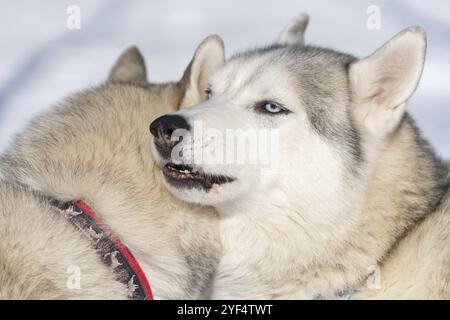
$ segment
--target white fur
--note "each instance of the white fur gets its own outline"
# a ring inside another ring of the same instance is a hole
[[[361,129],[361,141],[364,159],[356,169],[349,156],[338,143],[332,143],[314,131],[298,95],[301,85],[284,63],[275,63],[271,51],[236,58],[229,62],[210,79],[212,99],[200,105],[174,113],[185,118],[195,130],[198,125],[224,133],[230,129],[244,128],[274,130],[279,131],[279,164],[274,174],[264,175],[262,165],[194,163],[208,174],[221,174],[234,177],[235,181],[221,185],[216,185],[209,191],[179,188],[166,183],[168,190],[181,199],[197,203],[214,205],[221,215],[220,226],[223,254],[212,289],[213,298],[333,298],[343,296],[345,291],[364,290],[363,281],[371,273],[371,268],[381,262],[416,217],[410,218],[410,211],[404,211],[410,200],[403,191],[417,188],[415,174],[419,171],[428,170],[421,179],[421,189],[435,188],[439,183],[433,175],[434,160],[430,154],[423,156],[423,146],[417,144],[417,133],[409,121],[402,121],[405,103],[414,90],[419,80],[424,58],[424,32],[417,28],[411,28],[396,37],[371,57],[354,62],[350,67],[350,89],[349,106],[357,126]],[[293,112],[287,115],[269,116],[255,113],[252,106],[260,100],[278,101]],[[203,137],[200,149],[209,147],[219,152],[224,148],[223,143]],[[345,85],[349,79],[343,71],[328,74]],[[193,149],[194,141],[184,139],[180,145],[187,152]],[[427,201],[417,192],[415,203],[427,210]],[[345,99],[334,101],[336,110],[346,110]],[[448,296],[448,291],[438,294],[440,283],[436,280],[432,286],[437,296]],[[316,97],[324,99],[319,90]],[[420,296],[420,289],[414,292]],[[432,296],[424,291],[424,296]]]

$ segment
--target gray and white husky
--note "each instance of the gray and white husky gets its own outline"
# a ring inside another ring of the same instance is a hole
[[[118,299],[135,298],[136,280],[133,275],[127,280],[129,270],[124,270],[124,260],[118,260],[117,251],[106,251],[111,246],[93,224],[82,224],[84,220],[73,223],[69,219],[80,214],[80,210],[74,210],[73,201],[80,200],[88,204],[101,220],[100,225],[106,225],[134,256],[149,280],[155,299],[198,298],[204,296],[216,267],[220,254],[216,214],[212,208],[202,208],[184,203],[171,196],[163,186],[149,149],[148,124],[160,115],[205,100],[204,87],[210,74],[223,63],[223,42],[218,36],[209,36],[198,48],[181,81],[158,85],[147,83],[146,69],[142,56],[135,47],[125,51],[113,67],[107,81],[98,87],[83,91],[70,97],[48,112],[36,118],[16,139],[0,160],[0,299]]]
[[[373,54],[362,59],[332,50],[302,45],[305,22],[302,17],[281,35],[279,44],[239,54],[233,57],[210,78],[207,92],[209,100],[199,105],[160,117],[150,125],[154,140],[152,151],[163,171],[165,185],[171,193],[183,200],[216,207],[220,215],[220,236],[224,252],[212,285],[213,298],[386,298],[450,298],[450,201],[448,168],[435,154],[421,136],[406,108],[406,104],[419,82],[425,60],[426,36],[422,27],[410,27],[399,33]]]

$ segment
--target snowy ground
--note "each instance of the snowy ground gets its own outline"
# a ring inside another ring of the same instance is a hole
[[[12,136],[26,124],[32,116],[44,110],[71,92],[100,83],[104,80],[112,63],[122,50],[133,44],[138,45],[146,57],[150,81],[154,82],[178,79],[190,59],[197,44],[208,34],[216,33],[222,36],[225,42],[228,55],[247,48],[270,43],[290,19],[301,12],[310,13],[311,21],[306,38],[308,43],[335,48],[360,56],[369,54],[396,33],[410,25],[421,25],[427,30],[429,43],[427,60],[421,84],[410,101],[409,108],[426,136],[442,156],[450,159],[450,1],[410,1],[349,1],[299,1],[264,1],[260,0],[236,1],[165,0],[161,1],[86,0],[80,1],[53,0],[29,1],[16,0],[0,2],[0,93],[0,151],[6,147]],[[66,26],[67,6],[77,4],[81,9],[81,30],[68,30]],[[381,30],[369,30],[366,26],[367,15],[366,10],[369,5],[377,5],[381,10]]]

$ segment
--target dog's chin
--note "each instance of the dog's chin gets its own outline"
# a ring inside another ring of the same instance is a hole
[[[208,173],[198,168],[192,166],[179,164],[167,163],[162,169],[162,171],[166,185],[170,192],[180,199],[190,202],[209,205],[216,201],[211,198],[221,198],[220,194],[220,190],[226,188],[234,182],[236,181],[236,178],[226,175]]]

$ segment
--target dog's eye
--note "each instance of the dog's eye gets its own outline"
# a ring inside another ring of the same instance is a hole
[[[205,89],[204,91],[206,95],[208,100],[211,99],[212,95],[212,90],[209,88]]]
[[[272,113],[278,113],[283,111],[283,109],[279,106],[273,103],[266,103],[264,107],[267,112]]]
[[[258,103],[255,108],[257,112],[269,114],[274,114],[272,115],[283,113],[288,113],[289,111],[281,106],[277,103],[269,101],[264,101],[259,103]]]

